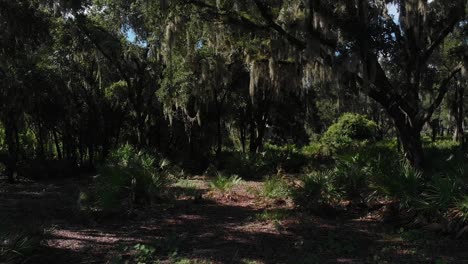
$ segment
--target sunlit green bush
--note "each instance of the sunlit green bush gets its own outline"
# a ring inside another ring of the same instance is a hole
[[[233,175],[229,177],[219,172],[218,172],[215,178],[210,181],[210,187],[214,190],[218,191],[222,193],[230,192],[232,188],[236,185],[241,184],[242,180],[239,176],[235,175]]]
[[[378,127],[376,123],[368,119],[362,115],[351,113],[345,113],[339,118],[337,122],[330,126],[321,139],[321,141],[323,144],[336,150],[344,149],[355,146],[358,146],[364,142],[377,140],[377,133]]]
[[[288,184],[286,180],[281,177],[277,175],[271,175],[273,176],[266,177],[262,188],[260,194],[263,197],[271,199],[276,199],[283,198],[283,199],[289,196],[290,194],[290,189]]]

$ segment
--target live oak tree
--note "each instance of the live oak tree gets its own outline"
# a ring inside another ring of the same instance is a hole
[[[466,110],[465,74],[466,56],[466,3],[457,0],[443,1],[338,0],[313,0],[172,0],[133,1],[115,0],[28,0],[14,1],[0,0],[0,114],[6,155],[5,162],[11,179],[19,164],[50,164],[49,160],[64,160],[82,167],[93,166],[105,157],[111,149],[128,142],[138,148],[197,163],[202,169],[212,157],[234,149],[257,155],[262,152],[264,142],[306,144],[311,134],[319,134],[341,114],[348,111],[366,114],[382,125],[382,134],[391,136],[395,127],[407,157],[415,167],[423,167],[421,131],[434,115],[456,129],[456,139],[460,141]],[[448,112],[456,121],[445,120]],[[398,11],[390,14],[387,9],[391,6]]]
[[[257,0],[227,1],[180,0],[176,2],[187,7],[195,7],[196,12],[202,12],[208,21],[222,23],[250,31],[250,38],[259,38],[270,41],[270,54],[265,54],[271,61],[293,61],[302,71],[301,78],[308,78],[320,82],[336,81],[338,85],[343,85],[345,79],[347,89],[357,86],[382,106],[393,121],[397,130],[407,158],[415,167],[421,168],[424,160],[420,133],[423,127],[429,120],[444,98],[455,77],[464,78],[465,69],[463,64],[456,64],[447,71],[434,59],[439,52],[441,46],[457,25],[466,26],[466,2],[457,0],[445,1],[410,0],[406,1],[362,0],[336,1],[312,0],[272,1]],[[422,101],[422,95],[434,89],[438,90],[432,101],[426,104]],[[398,17],[393,18],[387,9],[390,3],[398,9]],[[258,60],[253,60],[250,65],[254,65]]]

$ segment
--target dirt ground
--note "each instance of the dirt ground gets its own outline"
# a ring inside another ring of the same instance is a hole
[[[447,235],[413,230],[405,230],[385,224],[373,217],[373,213],[363,210],[348,210],[327,217],[301,213],[288,200],[264,201],[254,194],[261,186],[262,182],[245,182],[233,189],[230,194],[223,195],[211,192],[205,178],[201,177],[186,181],[201,194],[194,199],[183,195],[184,187],[173,187],[181,193],[173,201],[144,210],[137,210],[129,216],[125,215],[92,216],[79,213],[77,200],[81,189],[86,188],[87,183],[83,181],[69,180],[42,183],[26,182],[8,186],[3,180],[0,184],[0,219],[2,227],[19,229],[29,226],[42,226],[47,230],[45,238],[39,251],[23,263],[114,263],[118,259],[127,259],[134,253],[131,249],[137,244],[152,245],[162,263],[173,263],[182,259],[191,261],[183,263],[468,263],[468,240],[454,240]],[[283,216],[272,220],[263,216],[265,211],[281,210]]]

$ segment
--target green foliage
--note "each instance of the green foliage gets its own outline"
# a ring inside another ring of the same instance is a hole
[[[295,173],[299,172],[307,165],[310,160],[310,158],[294,145],[290,144],[282,146],[278,146],[266,143],[261,153],[255,154],[247,154],[240,152],[224,152],[221,158],[221,162],[222,166],[219,169],[231,174],[235,174],[239,175],[243,178],[260,178],[263,176],[275,173],[280,169],[287,173]]]
[[[358,199],[363,198],[363,194],[367,191],[368,187],[368,182],[370,174],[370,169],[366,161],[358,154],[350,157],[343,157],[337,161],[334,173],[336,178],[336,185],[341,187],[348,199]]]
[[[454,205],[456,201],[462,198],[463,190],[461,185],[456,177],[444,176],[439,175],[434,177],[431,181],[427,186],[425,191],[423,197],[429,207],[428,209],[442,211],[442,212],[446,211]]]
[[[342,193],[336,185],[335,178],[335,172],[332,170],[323,171],[315,172],[310,173],[301,179],[302,184],[299,188],[294,191],[293,196],[296,204],[303,208],[308,209],[317,209],[324,205],[333,205],[338,202],[341,197]]]
[[[426,171],[431,174],[443,174],[452,168],[457,168],[468,169],[468,162],[466,162],[465,152],[461,149],[459,143],[452,140],[439,140],[434,142],[428,142],[424,144],[424,152],[427,166]]]
[[[414,168],[406,162],[400,163],[402,164],[396,163],[390,164],[380,163],[377,167],[373,169],[373,180],[374,188],[378,190],[381,193],[397,200],[402,204],[400,205],[407,207],[419,200],[423,185],[422,173]],[[388,169],[392,167],[397,169]]]
[[[282,199],[287,198],[290,194],[290,189],[288,184],[286,180],[280,176],[278,175],[274,175],[272,176],[268,176],[265,180],[262,187],[260,194],[263,197],[271,199]]]
[[[270,210],[265,210],[261,213],[256,214],[256,219],[262,221],[278,221],[282,220],[286,218],[290,215],[290,212],[288,210],[282,209],[272,209]]]
[[[143,152],[137,152],[134,148],[127,144],[111,153],[105,164],[99,168],[99,174],[97,181],[96,194],[98,198],[98,202],[101,207],[107,210],[119,209],[122,205],[133,206],[134,203],[149,203],[161,197],[167,182],[167,176],[164,171],[168,164],[166,160],[161,160],[159,165],[154,158]]]
[[[376,123],[368,119],[362,115],[350,113],[345,113],[339,118],[337,122],[330,126],[323,136],[321,142],[325,145],[330,147],[335,150],[340,150],[345,149],[351,147],[358,146],[363,143],[367,141],[374,141],[377,137],[377,131],[378,127]]]
[[[285,172],[296,173],[300,171],[303,166],[307,163],[307,158],[295,145],[291,144],[280,146],[269,144],[265,144],[264,148],[264,152],[260,154],[262,159],[269,171],[279,168],[283,169]]]
[[[134,249],[136,253],[135,252],[134,260],[138,263],[147,263],[152,259],[154,254],[156,251],[157,250],[153,247],[148,245],[142,244],[138,243],[140,244],[136,244],[133,248]]]
[[[465,195],[457,201],[455,205],[457,217],[459,217],[463,222],[467,222],[468,224],[468,195]]]
[[[322,154],[322,150],[323,146],[320,142],[316,142],[314,140],[311,144],[307,145],[302,148],[302,153],[303,153],[309,156],[314,156]]]
[[[196,264],[209,263],[204,261],[192,260],[178,256],[178,252],[182,241],[178,235],[174,233],[170,233],[167,237],[163,237],[156,240],[149,244],[138,243],[132,247],[126,247],[122,249],[126,254],[124,255],[131,255],[130,259],[124,259],[123,256],[118,256],[114,261],[114,263],[148,263],[146,264],[155,263],[192,263]]]
[[[242,182],[242,178],[236,175],[231,175],[233,176],[228,177],[218,172],[216,177],[212,180],[210,182],[210,187],[214,190],[218,191],[224,194],[225,193],[230,192],[232,188],[236,185],[240,184]]]
[[[41,246],[41,242],[45,234],[42,226],[39,225],[35,226],[22,226],[21,229],[17,228],[10,228],[7,230],[0,230],[0,263],[22,263],[34,254]]]

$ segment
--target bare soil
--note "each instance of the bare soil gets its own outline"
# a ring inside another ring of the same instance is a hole
[[[104,216],[87,215],[79,211],[77,203],[80,190],[87,187],[86,181],[69,180],[40,183],[34,182],[23,182],[12,186],[0,181],[0,219],[2,227],[19,229],[29,226],[43,226],[47,231],[40,250],[22,263],[112,263],[114,259],[131,259],[133,245],[140,243],[154,246],[161,263],[172,263],[179,259],[188,259],[196,263],[468,263],[468,240],[454,240],[449,235],[429,233],[417,230],[405,230],[382,223],[371,211],[351,209],[321,216],[297,211],[290,200],[267,200],[258,198],[257,191],[261,188],[262,182],[247,182],[235,187],[229,194],[221,194],[209,190],[206,177],[200,177],[189,180],[200,192],[200,197],[188,197],[180,194],[173,200],[151,208],[137,209],[130,215],[115,214]],[[267,219],[260,217],[264,211],[280,209],[287,215],[280,219]]]

